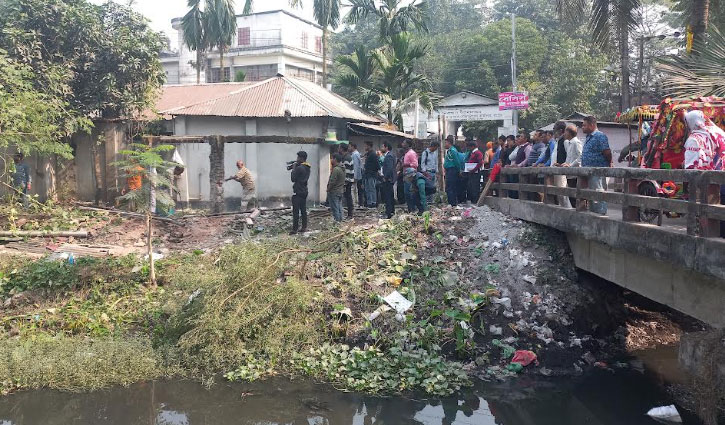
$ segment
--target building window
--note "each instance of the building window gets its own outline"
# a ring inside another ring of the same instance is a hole
[[[322,53],[322,38],[318,36],[318,37],[315,38],[315,51],[318,53]]]
[[[301,47],[304,49],[308,49],[308,33],[306,32],[302,32],[301,41]]]
[[[211,79],[210,83],[217,83],[222,82],[220,79],[220,68],[212,68],[210,77]],[[228,82],[232,80],[230,79],[231,75],[231,71],[230,67],[225,67],[224,70],[224,78],[225,76],[224,82]]]
[[[257,65],[251,66],[235,67],[236,70],[243,70],[245,73],[245,82],[262,81],[270,78],[276,76],[278,68],[276,64],[270,65]]]
[[[303,79],[314,82],[315,78],[315,72],[311,70],[300,68],[295,66],[287,65],[285,68],[285,75],[288,76]]]
[[[243,27],[238,29],[238,45],[241,46],[249,46],[251,43],[251,35],[250,28],[248,27]]]

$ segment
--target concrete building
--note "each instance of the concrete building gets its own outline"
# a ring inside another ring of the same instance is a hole
[[[237,16],[237,33],[232,44],[224,56],[224,69],[225,81],[233,81],[237,71],[243,71],[246,75],[245,81],[261,81],[281,74],[320,83],[322,76],[322,30],[320,26],[284,10],[278,10]],[[161,61],[167,77],[167,84],[196,84],[196,52],[188,49],[184,43],[181,25],[181,18],[174,18],[171,23],[177,34],[172,43],[173,52],[162,54]],[[212,83],[221,81],[220,56],[217,49],[213,49],[204,55],[204,67],[202,71],[202,82]]]
[[[234,175],[236,160],[243,160],[256,179],[257,198],[268,203],[286,200],[291,196],[291,184],[285,162],[294,160],[298,150],[306,150],[312,169],[309,185],[309,201],[315,203],[324,201],[330,169],[331,141],[347,139],[349,123],[379,124],[382,119],[367,114],[345,99],[310,81],[279,75],[261,82],[166,86],[157,104],[157,111],[168,121],[171,137],[161,138],[161,142],[177,144],[177,148],[186,166],[187,194],[181,193],[181,198],[187,198],[194,204],[206,204],[210,202],[212,185],[210,175]],[[204,136],[224,136],[223,164],[215,164],[210,160],[211,146]],[[224,196],[228,208],[238,207],[241,190],[239,183],[232,181],[223,184]],[[223,172],[215,168],[223,166]]]
[[[473,121],[496,121],[500,123],[499,134],[507,134],[511,132],[513,115],[511,110],[500,111],[498,101],[470,91],[463,91],[440,100],[436,110],[428,111],[419,107],[412,107],[403,114],[403,128],[406,133],[414,134],[419,138],[426,138],[432,135],[442,134],[447,135],[459,135],[463,123]]]

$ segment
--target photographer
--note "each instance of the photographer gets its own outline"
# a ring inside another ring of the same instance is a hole
[[[308,193],[308,181],[310,174],[310,164],[306,162],[307,158],[307,154],[304,150],[297,153],[297,160],[288,166],[288,170],[292,170],[291,175],[291,180],[293,183],[293,194],[292,198],[293,212],[293,225],[290,234],[293,235],[299,232],[304,233],[307,229],[307,214],[306,205]],[[299,221],[301,215],[302,223],[301,229],[299,229]]]

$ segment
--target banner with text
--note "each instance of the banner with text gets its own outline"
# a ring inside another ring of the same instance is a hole
[[[529,108],[529,96],[525,93],[505,92],[499,94],[499,110],[521,110]]]

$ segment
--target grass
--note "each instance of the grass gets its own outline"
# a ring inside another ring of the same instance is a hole
[[[207,255],[200,252],[169,257],[159,262],[158,287],[145,287],[147,269],[137,257],[97,260],[78,260],[74,266],[63,262],[0,260],[0,295],[27,294],[27,303],[11,307],[0,321],[0,380],[3,390],[46,387],[68,390],[90,390],[177,374],[207,379],[222,374],[232,380],[255,380],[274,373],[305,374],[330,381],[349,389],[373,392],[420,390],[435,394],[448,394],[467,384],[460,364],[446,360],[439,346],[443,330],[429,332],[431,324],[415,322],[411,314],[400,322],[389,313],[372,324],[364,318],[382,304],[381,297],[395,289],[411,299],[428,284],[440,285],[440,267],[419,265],[416,253],[416,225],[403,221],[352,232],[328,231],[299,245],[299,240],[285,237],[244,242]],[[352,349],[362,360],[339,372],[343,378],[333,380],[317,365],[325,361],[344,362],[341,356],[350,355]],[[426,335],[424,340],[401,342],[402,335]],[[351,318],[333,314],[346,308],[352,310]],[[406,367],[406,376],[393,376],[395,368]],[[372,368],[368,359],[385,357]],[[354,348],[339,349],[349,342]]]
[[[0,342],[0,390],[4,393],[19,389],[50,388],[69,391],[83,391],[99,389],[114,385],[129,385],[138,381],[155,379],[165,374],[160,360],[147,339],[130,339],[122,340],[58,337],[38,337],[29,340],[7,339]]]

